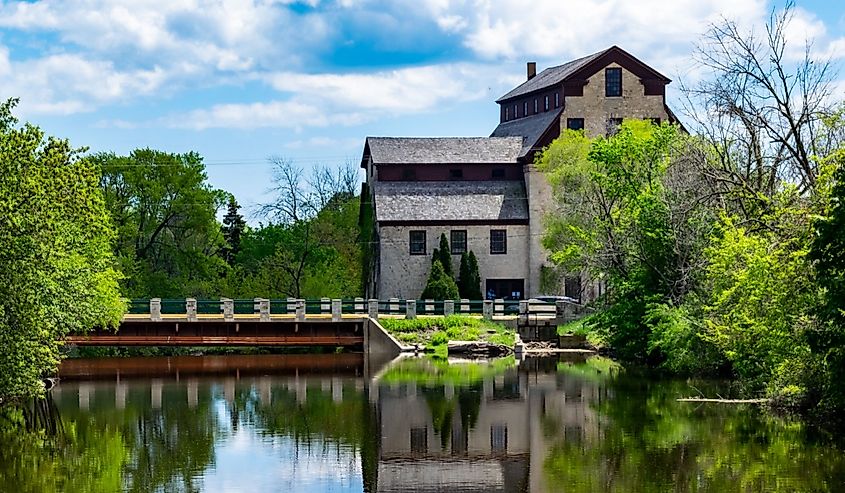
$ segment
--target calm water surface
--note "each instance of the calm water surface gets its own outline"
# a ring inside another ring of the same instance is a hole
[[[513,358],[481,363],[404,359],[384,365],[355,354],[319,355],[226,356],[68,360],[62,365],[60,385],[52,392],[52,403],[39,409],[41,420],[56,424],[56,431],[46,434],[0,433],[0,491],[5,492],[136,492],[205,491],[213,492],[510,491],[620,492],[845,491],[845,454],[835,445],[815,438],[800,425],[766,417],[753,407],[678,403],[675,398],[703,392],[724,392],[714,383],[657,380],[623,371],[606,359],[577,357],[531,359],[517,363]]]

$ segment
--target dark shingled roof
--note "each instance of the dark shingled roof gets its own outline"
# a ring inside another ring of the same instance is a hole
[[[367,148],[375,164],[450,164],[515,163],[520,154],[524,139],[520,137],[471,137],[423,138],[373,137],[367,137],[365,147],[365,156]]]
[[[556,124],[560,125],[558,120],[563,108],[560,109],[541,113],[534,115],[500,123],[492,133],[490,137],[521,136],[525,138],[520,153],[520,157],[526,156],[536,145],[539,140],[550,126]]]
[[[560,83],[570,75],[582,67],[611,49],[612,47],[601,51],[566,63],[562,65],[547,68],[540,73],[515,88],[497,100],[497,103],[519,96],[549,87]]]
[[[389,221],[460,221],[464,220],[483,221],[510,220],[528,220],[528,210],[525,190],[522,181],[464,181],[442,182],[376,182],[373,190],[375,201],[376,220],[380,222]]]

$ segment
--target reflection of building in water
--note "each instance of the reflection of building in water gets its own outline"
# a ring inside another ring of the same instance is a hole
[[[546,491],[542,466],[551,444],[559,440],[595,440],[598,436],[597,416],[590,406],[601,398],[599,386],[585,379],[557,373],[556,368],[559,359],[546,360],[551,367],[545,368],[536,359],[523,362],[519,368],[473,386],[456,388],[449,385],[384,385],[379,388],[377,407],[381,430],[378,472],[378,492],[405,491],[410,484],[420,491]]]

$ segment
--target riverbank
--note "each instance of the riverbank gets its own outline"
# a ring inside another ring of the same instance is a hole
[[[468,350],[475,348],[472,352],[484,351],[492,351],[498,354],[506,354],[513,351],[516,340],[516,331],[506,325],[476,317],[457,315],[448,316],[422,316],[412,319],[379,318],[379,324],[401,343],[415,346],[418,350],[443,355],[456,351],[460,345]]]

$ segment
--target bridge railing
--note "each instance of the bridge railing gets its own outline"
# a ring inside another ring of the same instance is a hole
[[[584,307],[576,303],[561,300],[554,303],[537,300],[431,300],[410,300],[394,298],[383,300],[356,298],[332,299],[327,298],[313,299],[261,299],[232,299],[222,298],[217,300],[203,299],[128,299],[127,315],[141,315],[148,314],[156,321],[163,315],[186,315],[189,320],[194,319],[201,315],[222,315],[229,320],[238,315],[255,315],[269,321],[270,315],[294,315],[301,318],[310,315],[330,315],[334,318],[346,315],[367,315],[371,317],[385,316],[413,318],[418,316],[481,315],[486,318],[497,316],[531,316],[540,317],[578,315],[584,311]]]

